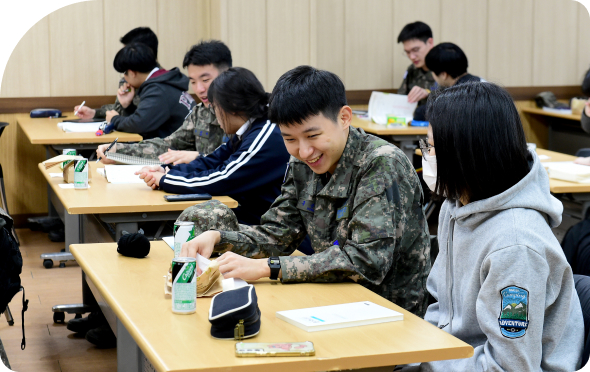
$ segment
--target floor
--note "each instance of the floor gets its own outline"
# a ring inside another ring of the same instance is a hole
[[[17,233],[21,242],[21,253],[23,257],[23,268],[21,280],[29,300],[29,307],[25,315],[26,349],[20,350],[22,336],[21,325],[22,294],[17,294],[9,305],[16,323],[12,327],[8,326],[4,316],[0,317],[0,336],[8,357],[12,370],[20,372],[35,372],[116,371],[116,349],[100,350],[84,339],[67,330],[65,324],[54,324],[51,309],[54,304],[81,303],[81,268],[74,262],[68,262],[66,268],[58,268],[58,263],[51,269],[45,269],[39,256],[43,253],[57,252],[64,247],[64,243],[51,243],[45,233],[31,231],[27,229],[18,229]],[[74,316],[66,314],[66,321]]]

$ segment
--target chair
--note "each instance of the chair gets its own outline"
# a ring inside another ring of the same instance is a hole
[[[588,335],[590,328],[590,277],[583,275],[573,275],[574,277],[576,291],[580,300],[581,305],[583,314],[584,322],[584,347],[582,356],[581,367],[585,366],[589,360],[590,352],[590,339]]]

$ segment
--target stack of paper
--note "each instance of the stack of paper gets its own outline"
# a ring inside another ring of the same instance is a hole
[[[128,184],[131,183],[144,183],[144,181],[138,177],[140,176],[133,173],[140,170],[145,166],[141,165],[105,165],[105,172],[107,180],[110,183]]]
[[[376,124],[387,125],[387,115],[407,118],[406,119],[406,123],[408,123],[412,120],[414,111],[416,109],[417,103],[408,103],[408,99],[406,95],[391,94],[387,93],[373,91],[370,98],[368,112],[369,118],[373,120]]]
[[[79,133],[85,132],[89,132],[96,133],[99,129],[102,122],[77,123],[77,122],[61,122],[57,124],[59,128],[66,132]]]
[[[550,179],[555,179],[573,182],[582,183],[590,183],[590,166],[575,164],[572,162],[547,162],[542,165],[548,170]]]
[[[375,304],[369,301],[350,303],[344,304],[276,312],[276,317],[309,332],[327,330],[373,324],[403,320],[403,314],[395,311]]]
[[[48,169],[56,165],[66,161],[84,159],[84,157],[79,155],[58,155],[58,156],[48,159],[41,163],[44,165],[45,169]]]

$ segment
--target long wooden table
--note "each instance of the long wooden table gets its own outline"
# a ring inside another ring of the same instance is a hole
[[[557,113],[548,111],[535,107],[521,107],[521,111],[525,113],[544,116],[553,117],[570,120],[577,121],[579,122],[581,119],[581,114],[574,115],[574,114]]]
[[[447,359],[467,358],[473,355],[472,347],[363,287],[353,283],[321,284],[283,284],[266,279],[254,282],[262,317],[261,334],[245,342],[268,342],[313,341],[316,351],[315,357],[238,358],[234,356],[235,341],[219,340],[211,338],[208,317],[211,298],[197,298],[197,313],[189,315],[176,315],[171,312],[171,300],[164,297],[164,276],[173,257],[173,251],[163,242],[152,242],[149,255],[143,259],[127,258],[116,253],[116,244],[95,244],[73,245],[71,249],[86,276],[91,289],[117,337],[118,371],[147,371],[150,364],[158,372],[225,371],[296,371],[333,370],[382,366]],[[275,311],[353,302],[368,301],[404,313],[404,321],[309,333],[276,318]]]
[[[417,127],[409,126],[405,127],[401,126],[397,127],[388,127],[374,123],[370,120],[365,120],[360,118],[356,115],[353,115],[352,126],[363,129],[365,132],[381,136],[389,136],[395,141],[399,142],[401,148],[409,159],[411,159],[416,148],[415,143],[421,138],[426,137],[428,129],[427,127]],[[366,105],[354,105],[350,107],[356,110],[367,110],[368,106]]]

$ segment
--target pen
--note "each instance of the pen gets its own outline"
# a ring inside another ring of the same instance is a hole
[[[84,106],[85,102],[86,101],[83,101],[79,108],[77,108],[79,109],[75,111],[74,115],[77,115],[79,110]]]
[[[118,136],[109,146],[104,152],[106,157],[106,153],[114,146],[118,139]],[[99,157],[96,162],[98,163],[98,162],[103,158]]]

